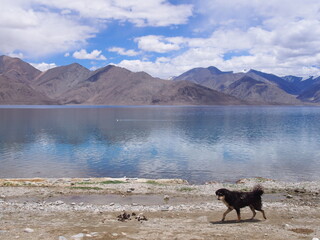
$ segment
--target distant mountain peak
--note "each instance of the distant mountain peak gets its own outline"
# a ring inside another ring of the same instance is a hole
[[[216,67],[212,66],[211,66],[207,68],[212,74],[216,75],[229,73],[233,73],[233,71],[225,71],[227,72],[222,71]]]

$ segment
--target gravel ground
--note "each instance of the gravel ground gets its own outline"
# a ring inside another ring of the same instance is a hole
[[[261,178],[243,179],[234,184],[210,183],[202,185],[190,185],[185,181],[177,179],[161,179],[155,180],[118,178],[120,179],[102,178],[91,178],[81,179],[77,178],[49,179],[37,178],[33,179],[0,179],[0,240],[24,239],[53,239],[57,240],[96,239],[207,239],[312,239],[320,238],[320,202],[319,198],[320,182],[308,182],[290,183]],[[263,204],[268,220],[264,220],[259,212],[254,220],[250,220],[251,212],[248,207],[241,210],[242,221],[238,224],[235,211],[228,214],[225,223],[220,222],[223,213],[226,209],[225,205],[217,200],[215,196],[215,191],[222,187],[234,190],[248,191],[257,183],[261,184],[265,189],[263,197]]]

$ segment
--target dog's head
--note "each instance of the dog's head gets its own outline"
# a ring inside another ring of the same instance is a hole
[[[228,195],[229,191],[229,190],[222,188],[223,189],[218,189],[216,192],[216,194],[218,198],[218,200],[225,200],[225,197]]]

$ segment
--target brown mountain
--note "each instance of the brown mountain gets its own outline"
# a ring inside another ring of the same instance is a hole
[[[259,81],[248,76],[244,76],[244,77],[235,82],[231,84],[225,92],[240,99],[246,100],[253,103],[262,104],[300,104],[301,102],[294,96],[287,93],[275,85],[271,84],[261,81]]]
[[[62,99],[62,103],[67,104],[90,104],[113,105],[150,105],[154,104],[163,105],[202,105],[241,104],[242,102],[233,97],[218,92],[208,88],[185,81],[175,82],[154,78],[144,72],[139,72],[135,73],[123,68],[110,65],[96,71],[85,81],[80,83],[74,88],[66,93],[64,98]]]
[[[6,56],[0,56],[0,74],[4,75],[12,79],[18,80],[19,81],[23,83],[29,83],[37,77],[41,72],[42,71],[40,71],[29,64],[25,62],[18,58],[13,58]]]
[[[27,84],[20,82],[20,80],[10,78],[1,74],[0,77],[0,104],[3,105],[44,105],[57,104],[57,102],[52,100],[45,95],[36,91]]]
[[[82,81],[83,81],[89,77],[91,73],[88,69],[76,63],[65,66],[57,67],[46,71],[37,76],[37,77],[32,83],[32,87],[45,94],[51,98],[56,99],[60,97],[65,93],[70,90]]]
[[[298,97],[301,100],[308,102],[316,103],[320,103],[320,77],[318,77],[313,80],[313,84],[301,93]]]
[[[213,66],[208,68],[198,68],[192,69],[175,78],[174,80],[179,80],[181,79],[197,83],[202,85],[228,94],[240,99],[248,101],[254,104],[299,104],[303,103],[297,98],[297,87],[282,78],[275,75],[252,70],[246,73],[223,72]]]
[[[207,68],[195,68],[188,71],[175,78],[174,77],[174,81],[186,80],[189,81],[211,88],[218,91],[224,91],[229,85],[238,80],[245,75],[244,73],[240,73],[226,72],[221,71],[215,67],[209,67]]]

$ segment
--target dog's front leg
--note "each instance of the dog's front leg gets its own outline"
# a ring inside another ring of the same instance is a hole
[[[240,222],[241,221],[240,210],[241,209],[236,208],[235,211],[236,209],[238,220],[236,221]]]
[[[229,208],[224,212],[223,217],[221,221],[223,222],[224,221],[227,214],[233,210],[233,208]]]

